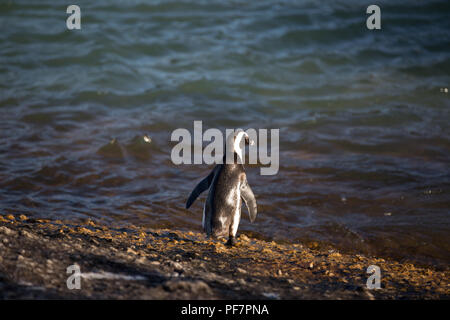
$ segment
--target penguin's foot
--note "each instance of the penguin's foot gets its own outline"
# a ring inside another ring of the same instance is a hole
[[[230,236],[226,244],[226,245],[230,246],[234,246],[236,244],[236,240],[235,237]]]

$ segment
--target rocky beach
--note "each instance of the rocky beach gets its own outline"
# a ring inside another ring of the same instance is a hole
[[[352,255],[299,243],[285,244],[254,239],[241,232],[236,246],[229,247],[219,240],[208,240],[203,234],[176,230],[143,228],[132,225],[118,228],[98,224],[91,220],[79,222],[28,218],[24,215],[2,215],[0,219],[0,299],[371,299],[450,299],[449,281],[450,271],[445,268],[422,267],[409,263],[356,254]],[[379,266],[381,271],[381,288],[369,290],[366,285],[369,275],[366,269],[371,265]],[[77,265],[80,271],[80,289],[68,289],[67,283],[71,273],[67,273],[67,267]]]

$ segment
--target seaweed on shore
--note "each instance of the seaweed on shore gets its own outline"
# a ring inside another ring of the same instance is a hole
[[[449,282],[450,270],[436,270],[379,258],[339,253],[334,250],[312,249],[299,244],[283,244],[255,239],[241,234],[235,247],[229,248],[221,241],[207,240],[203,234],[175,230],[142,228],[131,225],[125,228],[114,228],[98,224],[90,220],[81,223],[28,218],[24,215],[16,216],[0,216],[0,299],[26,298],[101,299],[448,299],[450,295]],[[367,269],[372,264],[381,268],[381,289],[370,290],[366,287]],[[67,280],[71,274],[66,271],[70,265],[78,265],[81,273],[81,290],[68,289]]]

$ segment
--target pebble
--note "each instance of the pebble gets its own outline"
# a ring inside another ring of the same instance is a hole
[[[237,269],[236,267],[236,271],[240,273],[245,274],[247,273],[247,271],[243,269],[238,267]]]
[[[271,292],[267,293],[263,293],[263,297],[264,296],[269,299],[275,299],[273,300],[279,299],[279,294]]]
[[[2,233],[9,236],[17,234],[16,233],[16,231],[10,229],[4,226],[0,227],[0,233]]]
[[[141,257],[137,259],[136,260],[137,263],[146,264],[147,260],[145,257]]]
[[[21,230],[20,233],[20,235],[30,239],[36,239],[36,236],[25,230]]]
[[[127,253],[133,254],[137,255],[138,253],[132,249],[130,248],[128,248],[127,251]]]
[[[200,294],[204,294],[209,296],[212,295],[212,291],[208,284],[203,281],[199,280],[195,281],[171,280],[164,282],[163,287],[164,289],[171,292],[180,290],[187,291],[191,293]]]
[[[181,263],[177,262],[172,262],[171,261],[170,266],[173,267],[176,272],[183,272],[184,270],[183,265],[182,267]]]
[[[250,240],[245,234],[241,234],[239,237],[240,240],[244,242],[249,242]]]

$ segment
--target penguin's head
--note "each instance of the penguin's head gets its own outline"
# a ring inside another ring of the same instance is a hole
[[[254,140],[250,139],[247,133],[243,132],[245,133],[244,138],[245,145],[248,145],[253,146],[255,144]]]
[[[235,153],[238,149],[241,149],[241,145],[243,144],[243,146],[248,145],[254,145],[254,141],[251,139],[249,137],[247,133],[241,129],[239,129],[234,133],[233,138],[233,144]]]
[[[230,136],[231,144],[233,148],[233,152],[235,152],[240,158],[242,161],[243,149],[246,145],[254,145],[254,140],[250,139],[247,133],[241,129],[239,129],[234,132],[234,134]]]

